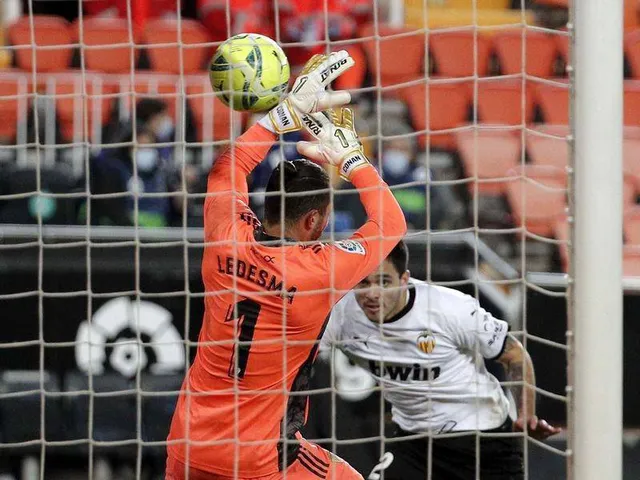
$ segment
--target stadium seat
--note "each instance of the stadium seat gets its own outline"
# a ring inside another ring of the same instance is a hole
[[[566,31],[561,30],[562,33],[557,33],[554,39],[558,53],[560,57],[565,65],[569,65],[570,61],[569,54],[569,37]]]
[[[374,86],[388,87],[410,81],[424,76],[425,37],[423,33],[410,30],[380,25],[378,30],[379,40],[375,39],[375,30],[373,25],[367,25],[360,30],[360,37],[369,37],[363,44],[368,66]],[[393,91],[383,91],[383,94],[395,95]],[[378,65],[378,54],[380,63]],[[397,54],[402,51],[402,55]]]
[[[444,77],[454,77],[483,76],[487,75],[489,67],[490,40],[480,33],[469,30],[467,31],[443,32],[432,32],[428,39],[429,47],[435,63],[435,68],[438,75]]]
[[[556,124],[567,125],[569,118],[569,96],[568,83],[562,79],[556,79],[557,82],[564,83],[565,85],[545,83],[538,84],[535,89],[537,102],[541,110],[545,122],[551,124]]]
[[[73,28],[75,42],[80,43],[82,33],[82,42],[91,48],[82,48],[80,53],[84,55],[85,66],[87,69],[109,73],[126,73],[135,68],[141,50],[128,45],[131,40],[137,44],[138,36],[134,33],[136,29],[130,29],[127,19],[96,17],[89,17],[74,23]],[[112,48],[116,44],[128,44],[121,47]],[[130,41],[130,31],[132,36]]]
[[[425,85],[418,85],[402,89],[401,94],[408,106],[412,124],[415,130],[424,133],[418,136],[421,148],[427,146],[451,150],[455,149],[455,138],[451,133],[444,131],[464,125],[467,117],[469,104],[468,85],[460,82],[452,83],[432,83],[428,85],[429,93],[428,101],[429,119],[427,119],[427,94]]]
[[[33,35],[35,42],[35,68],[39,72],[63,71],[69,67],[73,49],[72,33],[68,22],[61,17],[40,15],[33,15]],[[32,37],[30,18],[26,16],[21,18],[8,27],[8,37],[11,44],[17,46],[31,45]],[[23,70],[32,71],[34,67],[33,48],[25,47],[15,50],[16,65]]]
[[[533,85],[529,83],[524,85],[521,79],[508,79],[492,78],[490,79],[481,79],[478,83],[478,114],[480,122],[491,124],[520,125],[532,122],[534,113],[534,98]],[[523,116],[523,89],[526,96]]]
[[[559,138],[555,137],[538,135],[533,133],[528,133],[526,137],[526,147],[528,155],[532,164],[537,165],[543,165],[552,166],[561,169],[565,169],[569,164],[569,145],[566,138]]]
[[[640,126],[640,80],[626,80],[624,83],[624,124],[627,125]]]
[[[182,18],[180,24],[182,38],[178,47],[178,24],[176,19],[158,19],[152,20],[147,23],[144,35],[145,40],[148,45],[147,49],[152,69],[159,72],[180,73],[194,73],[202,71],[209,56],[210,48],[205,44],[209,42],[208,33],[198,21]],[[153,44],[175,44],[170,46],[154,47]]]
[[[114,86],[102,84],[99,77],[87,78],[86,89],[86,95],[84,94],[80,77],[72,80],[57,80],[53,85],[53,91],[46,89],[46,95],[55,95],[56,105],[56,112],[63,141],[72,142],[78,133],[80,140],[92,139],[96,128],[102,128],[108,121],[112,112],[116,90]],[[87,120],[89,130],[85,132],[85,115]]]
[[[625,125],[623,131],[625,140],[626,139],[640,139],[640,126],[637,126]]]
[[[198,141],[204,142],[211,141],[228,140],[235,137],[239,132],[241,124],[242,115],[232,110],[225,105],[214,95],[208,82],[204,83],[205,82],[187,86],[188,103],[189,107],[193,115],[196,127]]]
[[[637,79],[640,78],[640,30],[635,30],[625,34],[624,39],[624,50],[626,59],[629,65],[632,77]]]
[[[625,137],[623,141],[623,162],[625,175],[634,186],[636,192],[640,192],[640,138],[629,138]]]
[[[480,129],[476,132],[465,130],[456,134],[457,148],[463,167],[465,178],[473,179],[467,185],[469,192],[474,195],[475,189],[475,179],[477,179],[477,193],[488,195],[502,195],[505,191],[504,173],[515,167],[520,163],[521,139],[508,130]]]
[[[11,144],[15,140],[19,121],[20,122],[26,121],[27,110],[31,100],[27,95],[31,93],[29,80],[25,77],[10,78],[8,75],[0,79],[0,117],[2,120],[0,123],[0,144]],[[22,95],[22,100],[18,97]]]
[[[524,52],[526,68],[526,74],[537,77],[550,77],[553,72],[554,63],[557,56],[557,48],[552,36],[538,31],[517,29],[513,30],[502,31],[493,37],[493,45],[499,61],[502,75],[521,74],[523,70],[523,63],[522,59],[523,51],[522,39],[525,38]]]
[[[628,277],[640,277],[640,248],[633,246],[623,246],[623,276]]]
[[[526,165],[510,170],[507,175],[520,178],[507,182],[507,198],[514,221],[516,227],[524,227],[527,233],[549,238],[553,236],[554,224],[565,215],[566,207],[566,174],[563,170],[548,166]]]
[[[569,260],[570,258],[569,253],[570,231],[569,222],[568,224],[567,218],[560,218],[554,224],[554,239],[561,243],[557,244],[562,270],[564,272],[568,272],[569,266]]]
[[[634,206],[626,210],[624,216],[624,226],[625,244],[632,245],[640,247],[640,207]]]

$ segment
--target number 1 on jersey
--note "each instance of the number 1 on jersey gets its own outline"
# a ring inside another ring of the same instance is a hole
[[[237,348],[232,354],[228,371],[228,376],[240,379],[244,377],[257,320],[260,313],[261,305],[250,299],[244,299],[229,307],[224,321],[238,320],[239,328],[238,343]],[[237,365],[235,359],[235,351],[237,352]]]

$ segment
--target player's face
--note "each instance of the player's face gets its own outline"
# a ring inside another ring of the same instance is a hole
[[[377,271],[368,276],[359,283],[356,287],[355,297],[359,305],[369,320],[376,322],[384,321],[392,317],[401,310],[404,306],[406,298],[406,288],[409,278],[409,272],[404,272],[401,276],[390,261],[385,260]]]

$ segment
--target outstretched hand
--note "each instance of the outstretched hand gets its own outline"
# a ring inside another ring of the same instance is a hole
[[[535,416],[533,416],[527,419],[520,417],[514,422],[513,429],[516,432],[522,432],[526,430],[529,436],[538,440],[544,440],[549,437],[559,433],[563,430],[562,429],[551,425],[546,421]]]

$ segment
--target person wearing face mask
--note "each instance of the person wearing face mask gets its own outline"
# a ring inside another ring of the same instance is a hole
[[[169,224],[173,212],[170,197],[150,196],[146,194],[169,193],[169,183],[167,174],[160,164],[160,155],[158,149],[152,145],[158,141],[152,131],[146,127],[139,127],[136,132],[135,141],[131,131],[125,133],[118,143],[127,145],[112,149],[105,148],[91,163],[90,182],[92,195],[127,192],[127,195],[111,198],[91,198],[91,224],[111,224],[128,226],[137,225],[145,227],[161,227]]]
[[[440,223],[446,214],[444,202],[442,200],[442,187],[438,185],[432,185],[429,190],[425,187],[431,179],[431,173],[427,168],[425,163],[418,160],[418,146],[410,125],[401,122],[389,121],[382,124],[382,147],[379,167],[386,182],[391,186],[395,186],[394,195],[405,213],[408,222],[416,229],[425,229],[428,217],[431,228],[436,228]],[[427,217],[427,191],[430,195],[429,209],[431,214]]]

